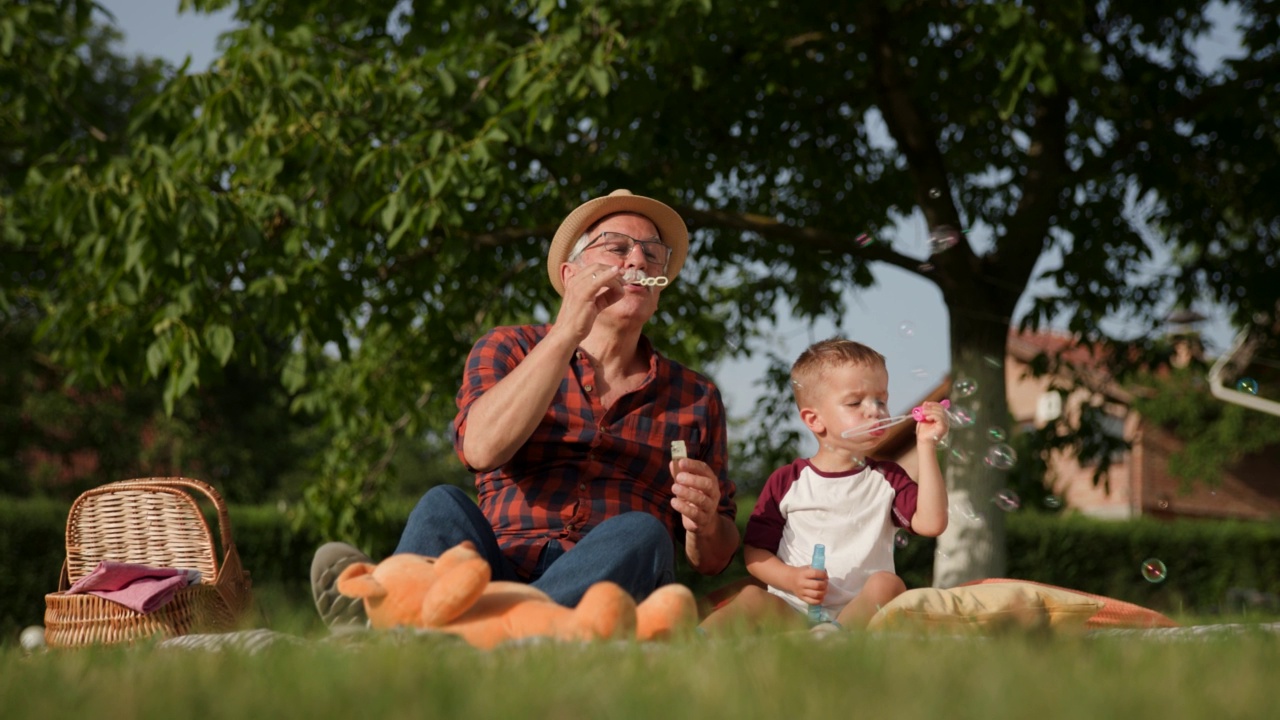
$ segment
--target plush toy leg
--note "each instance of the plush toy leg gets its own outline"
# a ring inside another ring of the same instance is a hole
[[[636,627],[636,604],[629,594],[619,586],[610,582],[599,582],[589,588],[573,611],[568,635],[574,639],[584,640],[631,637]]]
[[[659,588],[647,597],[637,608],[637,623],[636,638],[642,641],[665,639],[677,634],[691,630],[698,623],[698,611],[696,601],[692,593],[687,587],[677,584],[671,584]]]

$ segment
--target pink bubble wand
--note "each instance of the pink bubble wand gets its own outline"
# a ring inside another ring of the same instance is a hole
[[[911,416],[918,422],[923,422],[925,418],[924,410],[923,406],[917,406],[911,410]],[[945,409],[950,408],[950,403],[948,399],[944,399],[940,401],[940,405]]]

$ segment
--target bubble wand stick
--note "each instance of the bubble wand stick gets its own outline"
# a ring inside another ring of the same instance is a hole
[[[917,406],[908,414],[893,416],[879,420],[847,430],[841,433],[841,437],[847,439],[884,430],[897,425],[909,419],[914,419],[917,423],[925,420],[924,410],[922,406]],[[944,399],[940,403],[944,409],[950,407],[950,400]]]

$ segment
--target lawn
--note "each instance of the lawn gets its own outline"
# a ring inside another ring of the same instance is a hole
[[[376,718],[794,718],[1102,718],[1259,717],[1274,711],[1280,643],[1275,635],[1258,632],[1196,640],[1164,641],[1131,638],[1027,635],[975,637],[849,634],[817,640],[806,633],[741,636],[715,640],[692,636],[657,645],[618,642],[583,645],[539,643],[478,652],[452,638],[391,633],[360,633],[345,641],[308,629],[298,644],[278,643],[255,655],[237,651],[201,652],[148,647],[52,652],[28,656],[13,645],[0,649],[0,704],[5,718],[92,717],[98,720],[121,718],[371,717]],[[280,618],[284,627],[304,628],[309,618]]]
[[[1280,636],[1262,631],[1179,640],[1014,633],[983,637],[848,634],[817,640],[806,633],[749,635],[717,640],[692,636],[653,646],[624,642],[583,645],[539,643],[479,652],[454,639],[401,633],[361,633],[342,639],[331,637],[312,610],[304,581],[255,585],[256,613],[247,623],[298,639],[296,643],[278,643],[260,653],[184,651],[146,646],[25,654],[9,636],[0,640],[0,705],[2,718],[89,717],[99,720],[122,718],[466,718],[798,718],[1057,718],[1252,718],[1274,713]],[[1183,624],[1275,622],[1276,616],[1175,615]]]

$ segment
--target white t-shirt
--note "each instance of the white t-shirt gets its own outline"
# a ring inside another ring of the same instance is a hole
[[[860,471],[832,475],[819,470],[804,458],[776,470],[767,480],[747,524],[744,543],[773,552],[783,562],[792,566],[810,566],[815,543],[824,545],[829,584],[823,607],[834,618],[858,594],[873,573],[880,571],[894,572],[894,534],[897,526],[911,531],[910,521],[916,510],[918,486],[897,463],[869,460]],[[804,613],[809,607],[797,597],[771,586],[768,590]]]

